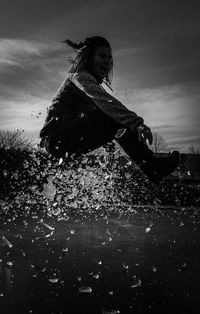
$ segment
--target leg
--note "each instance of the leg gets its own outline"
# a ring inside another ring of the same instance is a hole
[[[140,165],[144,160],[145,162],[151,160],[154,154],[153,153],[148,147],[148,146],[144,144],[138,140],[138,136],[137,132],[131,132],[131,131],[127,129],[124,135],[116,140],[124,150],[130,157],[133,160],[138,164]]]
[[[148,146],[138,141],[137,131],[136,133],[127,130],[125,134],[120,138],[116,140],[122,147],[127,154],[139,165],[141,169],[153,183],[157,183],[162,180],[163,177],[167,176],[173,172],[176,168],[179,162],[179,152],[175,151],[167,157],[162,157],[158,158],[148,147]]]
[[[86,153],[99,147],[114,139],[115,134],[119,128],[118,124],[98,109],[97,109],[85,114],[82,118],[78,117],[72,120],[68,121],[61,118],[57,120],[56,124],[50,134],[47,138],[44,145],[47,151],[55,157],[59,158],[65,156],[66,152],[70,154],[76,153],[77,154],[81,154]]]
[[[99,147],[114,139],[117,132],[122,126],[117,123],[98,109],[88,113],[82,118],[78,117],[71,121],[59,121],[57,126],[48,138],[45,145],[47,151],[54,156],[58,158],[65,156],[65,153],[74,154],[72,153],[81,154],[86,153]],[[159,158],[143,143],[139,142],[137,132],[131,132],[128,128],[124,135],[120,138],[116,139],[125,151],[135,162],[139,164],[141,168],[151,181],[155,183],[159,182],[163,177],[168,175],[174,171],[178,164],[179,160],[179,152],[173,152],[169,157],[163,158]]]

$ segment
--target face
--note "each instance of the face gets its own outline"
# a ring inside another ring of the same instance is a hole
[[[112,58],[111,51],[109,47],[105,47],[101,46],[99,47],[97,47],[94,54],[93,59],[91,70],[92,73],[91,74],[96,78],[98,82],[102,82],[106,75],[108,73],[111,66]]]

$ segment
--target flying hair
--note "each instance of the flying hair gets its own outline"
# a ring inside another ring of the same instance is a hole
[[[75,43],[68,39],[67,39],[62,42],[66,43],[76,51],[76,52],[85,46],[85,43],[81,42],[77,43]]]

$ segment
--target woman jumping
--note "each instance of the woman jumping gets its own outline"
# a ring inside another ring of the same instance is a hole
[[[175,151],[171,153],[168,157],[158,157],[148,148],[147,140],[151,146],[153,140],[152,133],[149,127],[144,124],[144,120],[135,113],[127,108],[118,100],[112,96],[105,90],[101,84],[104,83],[109,87],[111,86],[111,79],[113,64],[112,50],[108,41],[104,37],[94,36],[96,37],[86,38],[84,42],[74,43],[69,40],[63,41],[73,48],[77,53],[69,72],[70,74],[65,80],[59,89],[50,106],[44,126],[40,132],[41,142],[41,147],[45,147],[47,152],[58,158],[74,154],[85,154],[115,139],[129,156],[134,161],[139,165],[141,169],[153,183],[157,183],[170,174],[176,169],[179,161],[179,152]]]

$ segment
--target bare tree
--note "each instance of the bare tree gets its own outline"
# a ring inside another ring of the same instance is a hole
[[[164,138],[156,132],[153,132],[153,144],[151,145],[151,149],[152,149],[154,153],[158,153],[166,150],[168,146],[168,144]]]
[[[188,149],[190,153],[195,154],[200,154],[200,149],[197,148],[193,146],[190,146]]]

